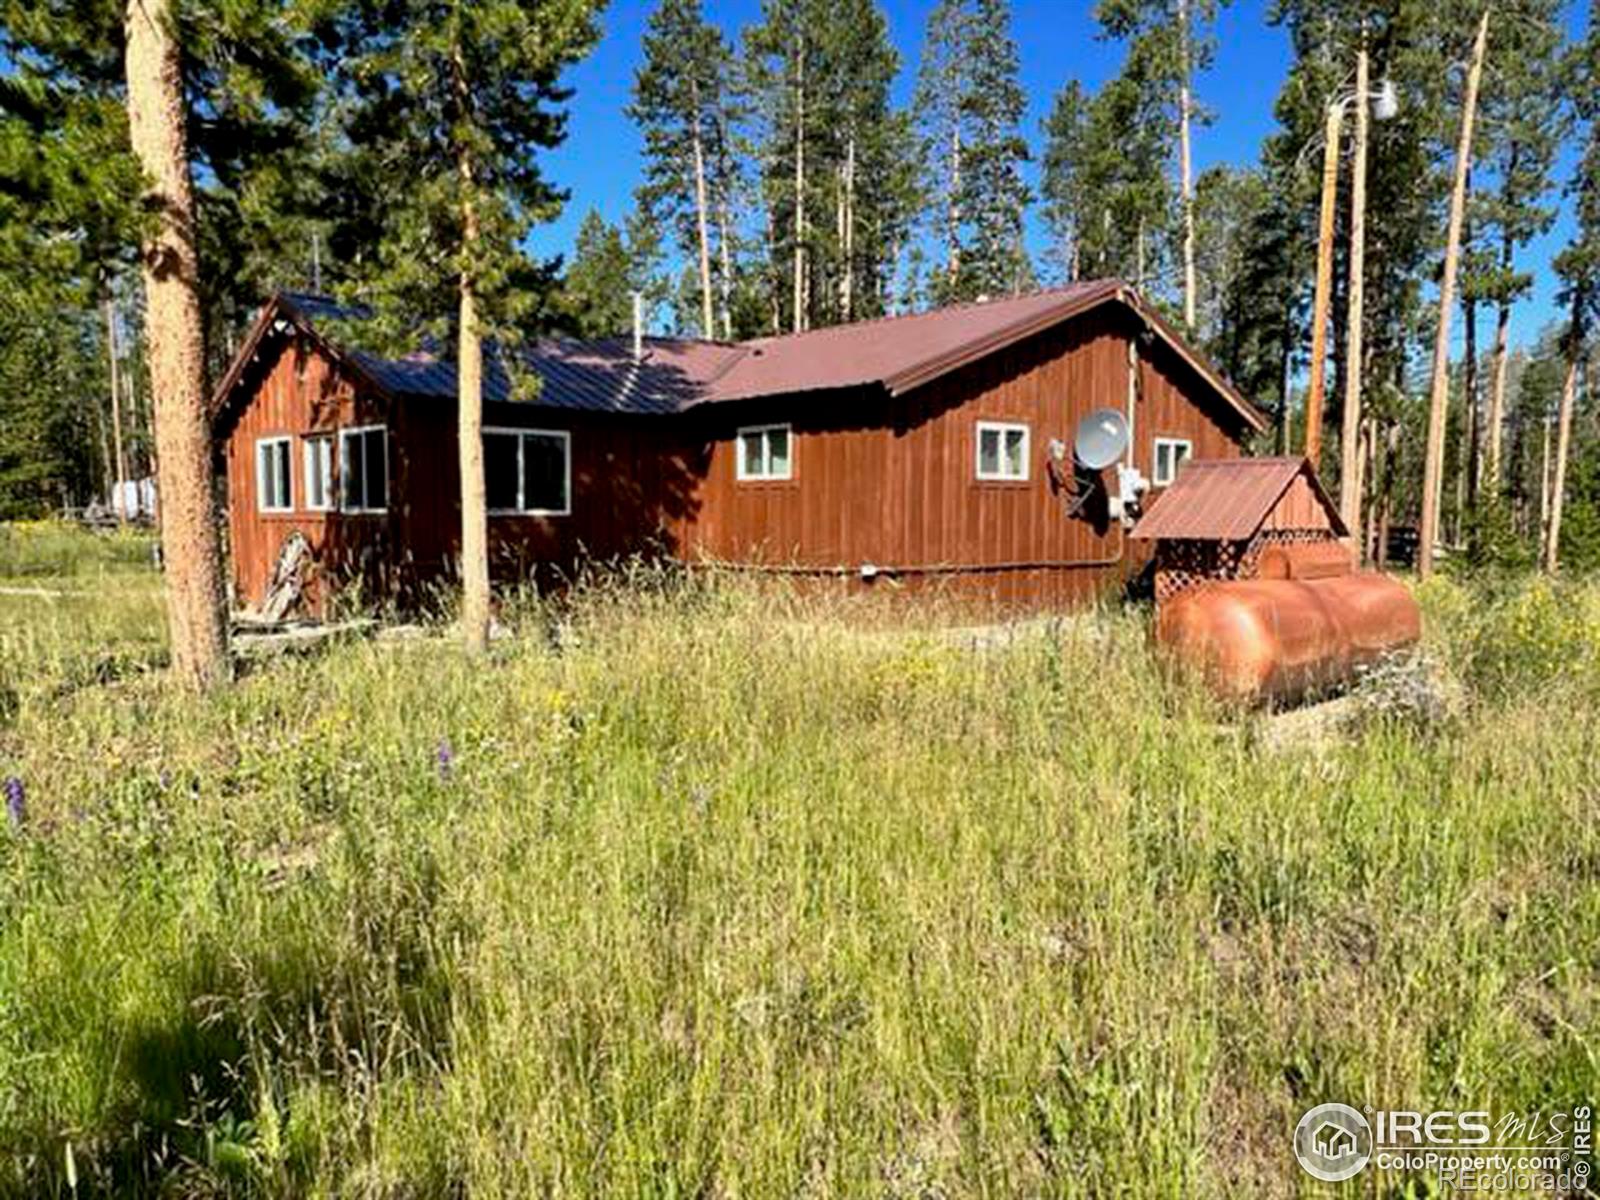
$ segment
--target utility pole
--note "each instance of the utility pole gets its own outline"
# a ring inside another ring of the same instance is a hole
[[[1327,105],[1321,203],[1319,224],[1317,270],[1312,321],[1312,344],[1309,383],[1305,417],[1304,453],[1315,471],[1319,465],[1326,379],[1327,329],[1331,299],[1332,261],[1339,155],[1343,105],[1337,100]]]
[[[1351,191],[1351,210],[1348,294],[1346,385],[1341,434],[1340,512],[1346,527],[1354,537],[1361,526],[1362,481],[1360,435],[1362,396],[1366,166],[1368,131],[1369,56],[1364,35],[1357,61],[1356,86],[1357,97]]]
[[[1439,530],[1449,384],[1450,331],[1459,262],[1460,237],[1464,221],[1467,173],[1470,165],[1475,113],[1488,36],[1490,9],[1486,6],[1479,21],[1465,87],[1444,260],[1439,297],[1439,316],[1432,365],[1428,434],[1425,455],[1421,521],[1418,551],[1418,574],[1425,579],[1433,573],[1435,544]]]

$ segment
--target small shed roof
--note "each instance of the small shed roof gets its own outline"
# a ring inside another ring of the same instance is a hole
[[[1321,486],[1308,460],[1301,456],[1230,459],[1191,460],[1183,463],[1175,481],[1160,495],[1129,535],[1135,539],[1248,540],[1258,531],[1298,478],[1304,476],[1314,497],[1325,510],[1334,536],[1345,536],[1347,531],[1336,507]]]

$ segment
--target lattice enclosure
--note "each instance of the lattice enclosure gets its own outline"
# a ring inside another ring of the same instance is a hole
[[[1157,542],[1155,554],[1155,599],[1160,603],[1192,588],[1219,581],[1255,578],[1262,553],[1269,545],[1337,540],[1329,530],[1299,529],[1295,530],[1262,530],[1247,541],[1229,540],[1163,539]]]

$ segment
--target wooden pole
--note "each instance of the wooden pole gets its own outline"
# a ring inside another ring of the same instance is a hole
[[[1315,471],[1319,465],[1326,379],[1327,333],[1331,297],[1333,244],[1342,112],[1342,105],[1336,101],[1328,106],[1327,112],[1318,243],[1317,271],[1312,321],[1312,345],[1309,383],[1305,419],[1304,453]]]
[[[1346,384],[1341,436],[1340,510],[1346,526],[1354,537],[1360,528],[1362,483],[1360,470],[1363,348],[1364,266],[1367,143],[1369,119],[1369,56],[1364,43],[1358,53],[1356,81],[1356,108],[1351,189],[1351,210],[1348,294]]]
[[[1448,402],[1450,334],[1458,268],[1461,232],[1464,223],[1467,174],[1470,163],[1477,98],[1487,44],[1490,10],[1485,8],[1478,26],[1466,81],[1438,306],[1439,315],[1432,365],[1429,419],[1424,466],[1421,524],[1418,552],[1418,572],[1424,579],[1432,574],[1439,527]]]

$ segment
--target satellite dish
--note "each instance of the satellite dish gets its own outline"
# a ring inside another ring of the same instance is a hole
[[[1090,413],[1081,420],[1076,429],[1074,443],[1074,455],[1080,465],[1089,470],[1101,470],[1115,462],[1124,452],[1128,443],[1128,429],[1126,419],[1116,409],[1104,408]]]

